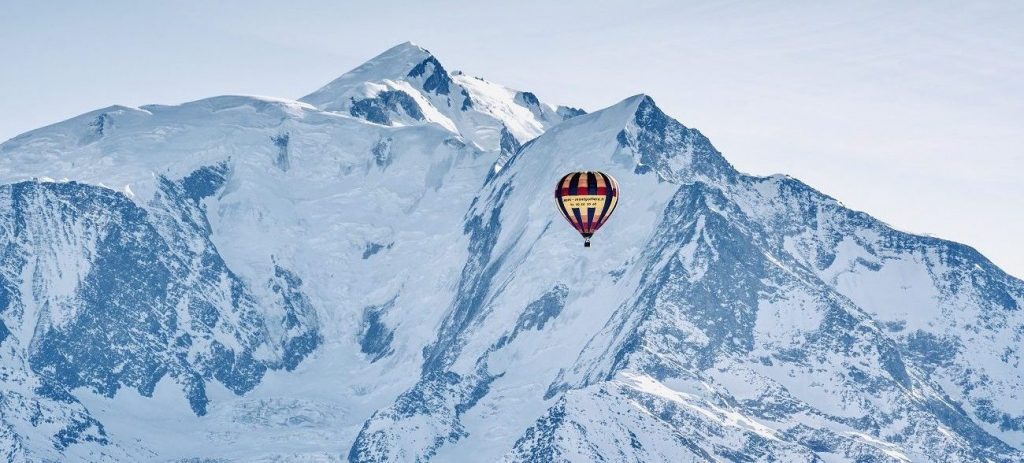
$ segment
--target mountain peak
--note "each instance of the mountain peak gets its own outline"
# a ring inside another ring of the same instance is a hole
[[[664,113],[655,103],[652,97],[645,94],[638,94],[623,101],[620,105],[629,109],[629,119],[624,130],[617,135],[620,146],[627,147],[636,153],[638,162],[635,172],[639,174],[654,172],[663,179],[677,183],[702,178],[732,177],[736,174],[735,170],[703,134],[696,130],[688,127]]]
[[[388,51],[399,49],[417,49],[429,53],[429,51],[422,47],[411,41],[406,41],[401,43],[394,46],[390,49]]]
[[[514,138],[516,144],[532,139],[551,127],[585,112],[574,108],[558,109],[543,102],[531,92],[515,90],[458,72],[449,72],[433,54],[412,42],[405,42],[390,48],[300,100],[321,110],[348,114],[380,125],[399,126],[434,124],[463,137],[479,150],[499,150]]]
[[[299,100],[321,108],[341,99],[345,93],[361,83],[385,80],[402,80],[427,74],[425,85],[435,90],[447,89],[448,74],[433,55],[428,50],[408,41],[394,46],[381,53],[310,94]]]
[[[356,68],[340,77],[343,77],[358,73],[361,77],[368,78],[374,77],[383,78],[404,76],[426,59],[434,58],[432,54],[426,49],[415,44],[411,40],[394,46],[372,58]]]
[[[687,127],[661,110],[650,95],[639,93],[608,107],[566,122],[557,132],[569,130],[593,134],[601,133],[614,138],[619,148],[631,151],[635,164],[634,173],[641,174],[653,173],[663,180],[678,183],[716,178],[730,178],[736,174],[734,169],[698,130]]]
[[[597,118],[606,121],[612,125],[620,128],[635,121],[637,117],[652,110],[660,112],[653,100],[648,94],[641,93],[626,98],[612,105],[594,112],[589,115],[593,118]]]
[[[622,105],[630,110],[630,115],[634,123],[644,125],[646,121],[652,118],[661,119],[671,119],[671,117],[664,113],[651,96],[641,93],[623,100]]]

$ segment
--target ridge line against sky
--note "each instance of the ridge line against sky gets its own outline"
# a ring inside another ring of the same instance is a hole
[[[1024,185],[1019,180],[1024,161],[1024,30],[1024,2],[933,2],[913,4],[882,2],[643,2],[519,2],[514,5],[481,5],[470,1],[398,2],[372,6],[312,0],[281,8],[279,2],[249,2],[141,4],[118,0],[97,5],[6,2],[0,22],[0,58],[10,64],[0,76],[0,140],[108,105],[172,104],[223,94],[258,94],[298,99],[393,45],[409,40],[432,51],[446,67],[537,94],[544,101],[596,110],[638,93],[650,94],[669,115],[704,132],[739,170],[760,175],[783,173],[800,179],[852,207],[870,213],[897,228],[958,241],[973,246],[1010,273],[1024,278],[1024,248],[1016,243],[1024,233]]]

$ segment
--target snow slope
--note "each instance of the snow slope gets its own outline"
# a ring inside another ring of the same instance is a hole
[[[541,103],[535,96],[447,70],[428,51],[409,43],[396,46],[300,100],[228,95],[173,106],[109,107],[21,135],[0,145],[0,373],[0,449],[12,460],[143,461],[1021,461],[1024,457],[1023,282],[1003,272],[968,246],[899,232],[787,176],[753,177],[737,172],[701,133],[665,116],[651,97],[639,94],[591,114]],[[581,169],[608,171],[621,183],[620,206],[588,250],[552,206],[551,187],[564,172]]]

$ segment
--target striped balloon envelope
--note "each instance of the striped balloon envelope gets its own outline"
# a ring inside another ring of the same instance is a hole
[[[563,216],[584,238],[584,247],[590,247],[590,240],[593,235],[608,219],[616,207],[619,191],[618,184],[614,178],[607,174],[595,171],[585,171],[566,174],[557,183],[555,193],[556,204]]]

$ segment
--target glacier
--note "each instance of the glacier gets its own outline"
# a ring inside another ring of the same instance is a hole
[[[966,245],[897,230],[786,175],[758,177],[737,171],[704,135],[665,114],[650,96],[640,94],[591,113],[446,68],[437,56],[412,43],[401,43],[299,100],[257,96],[220,96],[177,105],[111,106],[20,135],[0,145],[0,453],[9,461],[207,461],[496,462],[689,461],[1024,462],[1024,284]],[[575,170],[601,170],[619,179],[621,206],[587,249],[553,207],[552,187],[561,174]]]

